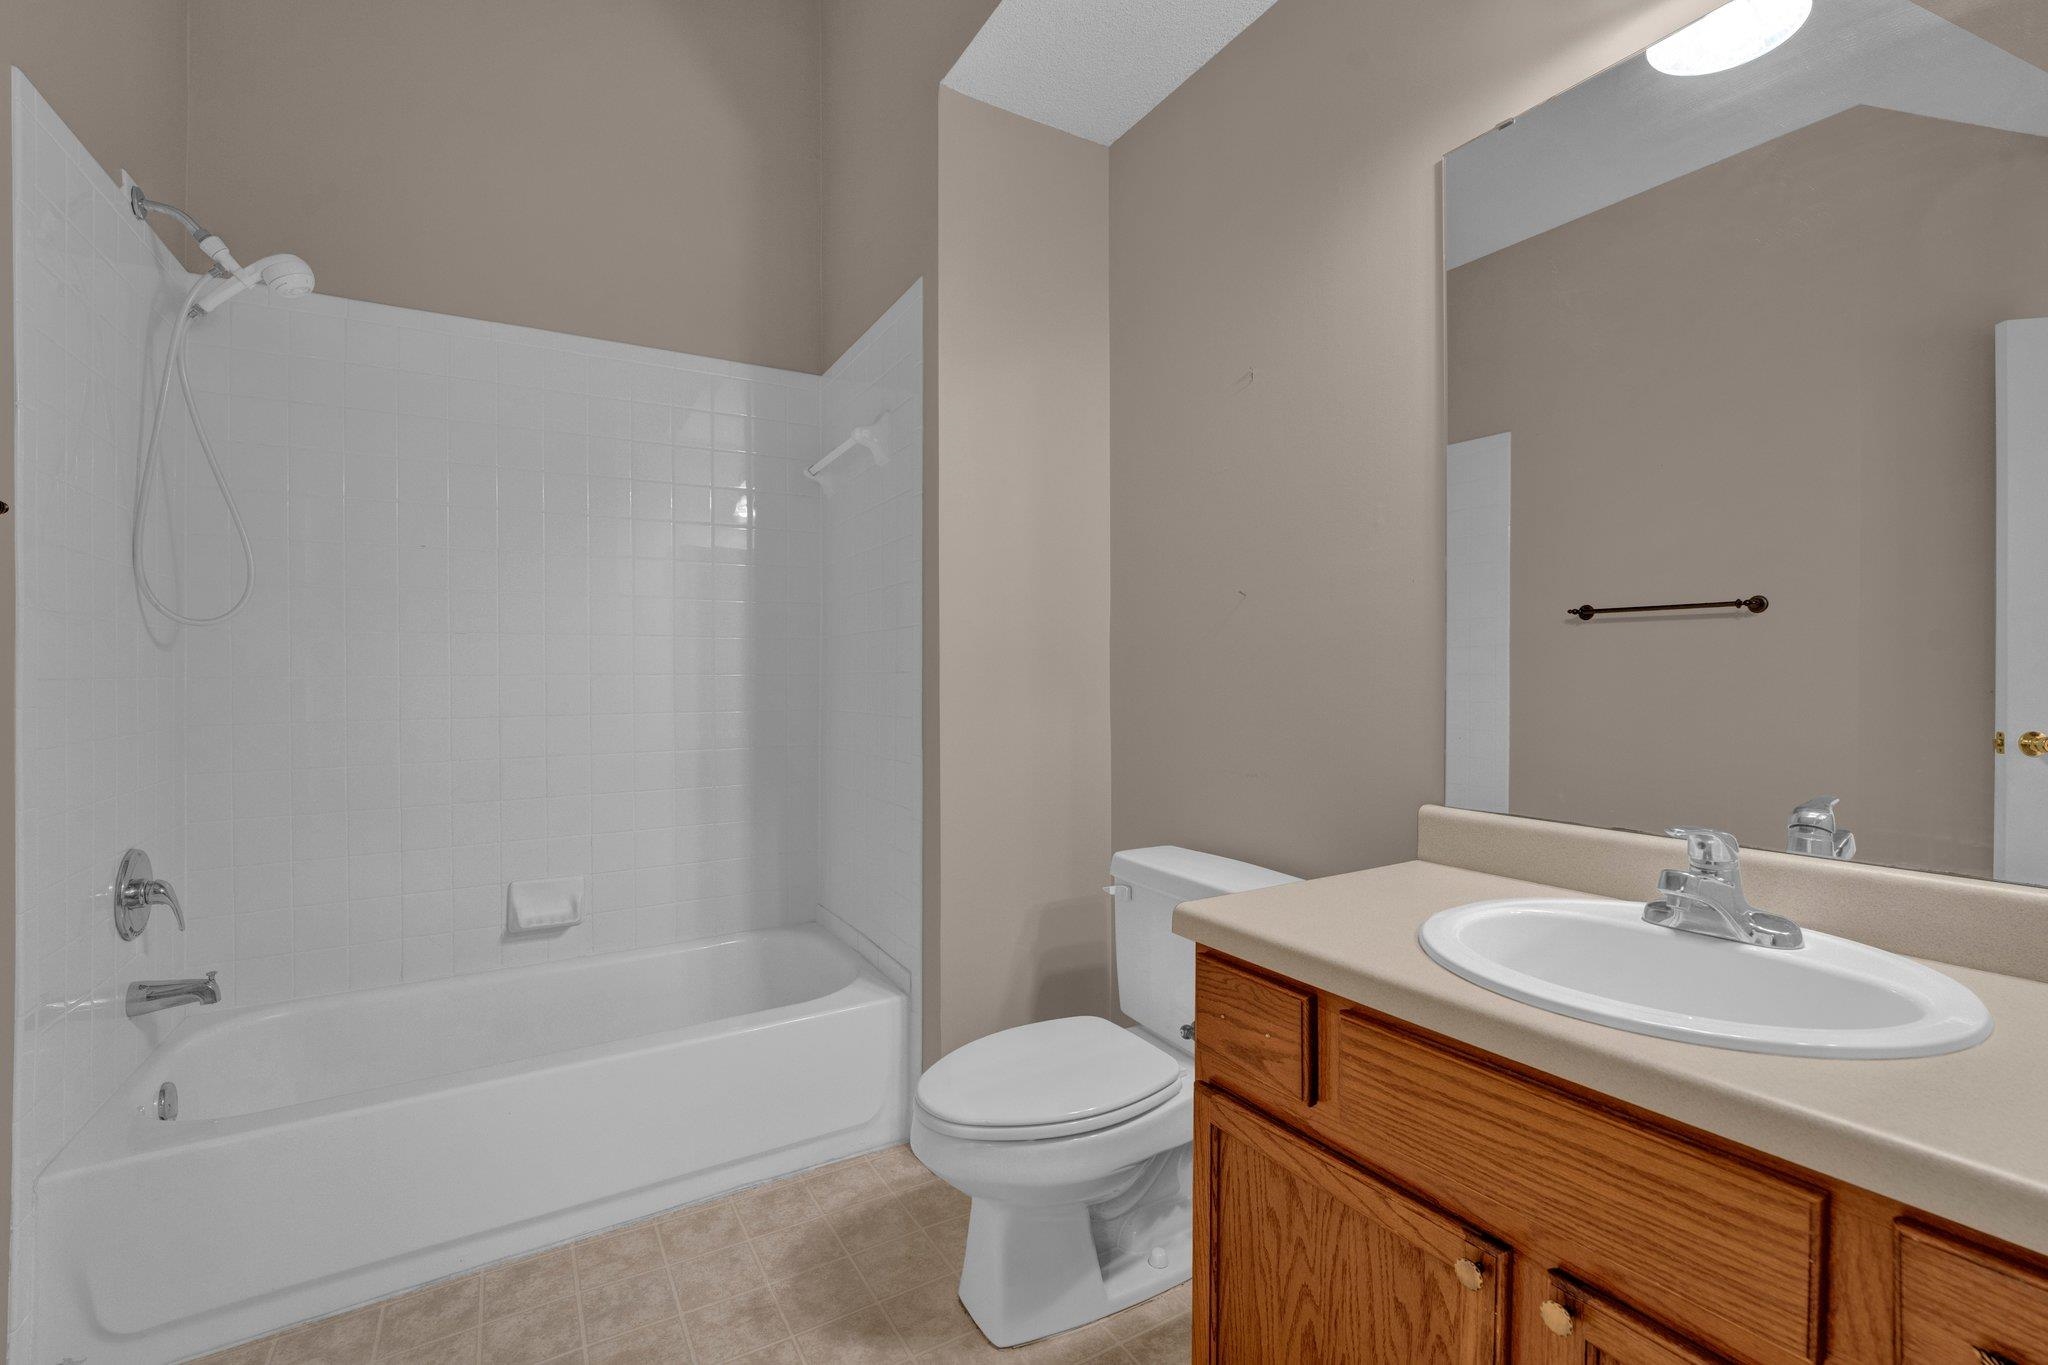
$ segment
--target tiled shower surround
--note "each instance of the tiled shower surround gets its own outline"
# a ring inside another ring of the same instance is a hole
[[[171,1020],[128,1021],[118,1005],[127,980],[181,974],[184,949],[165,910],[146,937],[124,944],[113,931],[108,888],[119,855],[132,844],[150,849],[159,876],[183,877],[181,702],[187,641],[176,632],[145,627],[130,579],[128,534],[145,392],[187,277],[119,201],[115,186],[18,72],[11,91],[16,310],[15,508],[18,752],[13,1220],[18,1229],[28,1222],[33,1177],[146,1056]],[[10,1358],[22,1359],[34,1263],[16,1239],[9,1330]],[[160,540],[159,578],[168,582],[174,569]]]
[[[184,275],[57,117],[17,74],[14,119],[18,374],[19,834],[15,1227],[30,1225],[34,1177],[184,1014],[126,1020],[119,999],[127,980],[218,970],[229,1006],[362,989],[820,919],[915,995],[919,931],[920,291],[915,287],[824,377],[317,296],[285,304],[253,291],[193,330],[190,371],[254,545],[258,584],[243,612],[223,627],[148,630],[129,580],[128,533],[143,421]],[[223,507],[174,403],[165,455],[175,505],[153,510],[153,582],[191,614],[217,612],[240,589],[241,561]],[[113,936],[107,884],[129,845],[145,846],[185,900],[186,934],[162,910],[135,946]],[[585,923],[548,936],[505,935],[505,883],[544,876],[583,878]],[[853,426],[891,413],[891,462],[845,461],[827,494],[802,471]],[[11,1340],[25,1340],[35,1255],[17,1236]]]
[[[231,476],[260,555],[257,594],[229,627],[195,632],[188,672],[189,889],[193,961],[218,962],[241,1002],[356,989],[814,919],[818,902],[822,498],[802,471],[819,446],[816,377],[338,300],[273,305],[247,294],[194,350],[195,381],[229,443]],[[239,567],[211,485],[187,471],[187,548],[195,605],[232,594]],[[509,940],[503,932],[507,881],[586,877],[586,923],[553,935]]]
[[[888,460],[880,466],[862,451],[833,466],[824,511],[823,878],[827,925],[881,952],[866,954],[909,991],[913,1073],[921,1037],[922,820],[921,719],[923,290],[914,285],[823,377],[822,400],[825,431],[838,434],[869,425],[879,431]]]

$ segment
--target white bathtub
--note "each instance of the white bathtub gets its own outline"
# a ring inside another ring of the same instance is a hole
[[[809,928],[779,930],[265,1007],[189,1007],[184,1023],[36,1181],[38,1359],[158,1365],[721,1191],[904,1139],[906,998],[831,936]],[[175,1081],[183,1106],[176,1122],[155,1118],[157,1088]]]

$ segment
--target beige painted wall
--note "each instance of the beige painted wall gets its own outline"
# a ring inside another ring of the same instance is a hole
[[[24,72],[112,176],[125,167],[159,196],[182,194],[185,170],[182,114],[185,96],[184,5],[166,0],[0,0],[0,73],[13,66]],[[12,722],[0,727],[0,764],[11,778],[0,786],[0,1000],[0,1170],[11,1170],[15,967],[15,736]],[[14,501],[14,386],[11,204],[0,216],[0,415],[0,500]],[[14,518],[0,516],[0,655],[10,662],[0,670],[0,717],[14,715],[15,569]],[[0,99],[0,182],[11,176],[11,105]],[[0,1294],[8,1281],[8,1247],[0,1241]],[[0,1186],[0,1226],[5,1226],[11,1190]]]
[[[931,277],[936,233],[938,84],[996,6],[997,0],[823,0],[823,142],[824,360],[828,365],[919,277]]]
[[[1448,276],[1450,440],[1513,431],[1511,807],[1518,814],[1634,829],[1710,823],[1758,846],[1781,846],[1788,809],[1813,793],[1840,794],[1863,860],[1979,875],[1990,873],[1993,618],[1994,323],[2048,312],[2040,223],[2048,220],[2048,139],[1867,108],[1847,111],[1461,267]],[[1767,614],[1567,620],[1575,603],[1715,599],[1755,593],[1772,598]]]
[[[938,98],[938,410],[942,433],[926,501],[937,503],[938,630],[926,638],[927,657],[936,656],[937,790],[926,802],[936,812],[938,937],[926,945],[939,969],[927,975],[928,1059],[1002,1027],[1037,1019],[1110,1010],[1110,906],[1099,890],[1106,880],[1109,845],[1109,408],[1108,153],[1100,147],[942,89]]]
[[[816,372],[822,368],[820,163],[821,30],[817,0],[600,0],[568,5],[542,0],[191,0],[188,206],[247,258],[288,249],[310,260],[326,293]]]
[[[1413,856],[1415,807],[1443,795],[1442,330],[1437,160],[1447,151],[1699,16],[1713,0],[1460,0],[1282,0],[1111,149],[1114,422],[1113,699],[1115,845],[1181,842],[1310,877]]]

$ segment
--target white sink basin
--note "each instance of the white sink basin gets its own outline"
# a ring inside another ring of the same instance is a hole
[[[1629,1031],[1736,1050],[1846,1058],[1892,1058],[1935,1055],[1970,1048],[1991,1034],[1991,1015],[1973,992],[1944,974],[1906,958],[1835,936],[1807,930],[1802,948],[1788,950],[1741,944],[1645,923],[1641,903],[1561,899],[1482,902],[1440,911],[1421,926],[1420,945],[1438,964],[1480,986],[1545,1010]]]

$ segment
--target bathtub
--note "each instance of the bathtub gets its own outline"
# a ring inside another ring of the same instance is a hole
[[[197,1007],[37,1180],[37,1360],[159,1365],[759,1180],[902,1140],[907,1127],[906,997],[821,929],[791,928],[248,1009]],[[156,1118],[158,1085],[175,1082],[182,1106],[175,1122]]]

